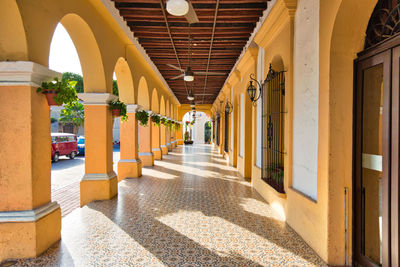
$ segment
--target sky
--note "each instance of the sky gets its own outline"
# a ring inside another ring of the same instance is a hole
[[[65,28],[59,23],[56,28],[53,37],[50,48],[49,64],[49,68],[56,71],[61,73],[66,72],[71,72],[76,73],[82,75],[82,71],[77,51],[73,43],[73,42]],[[113,72],[113,79],[116,80],[116,76]]]
[[[50,48],[49,65],[50,69],[54,70],[58,72],[71,72],[76,73],[82,75],[81,67],[78,55],[75,47],[68,33],[63,26],[59,23],[54,33]]]

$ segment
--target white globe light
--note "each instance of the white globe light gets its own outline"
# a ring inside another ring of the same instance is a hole
[[[187,1],[185,0],[167,0],[166,7],[167,11],[172,15],[177,16],[183,16],[187,14],[189,10],[189,5]]]

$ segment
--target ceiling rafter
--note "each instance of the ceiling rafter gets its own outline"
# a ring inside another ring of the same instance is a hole
[[[188,56],[189,50],[188,30],[189,24],[185,17],[173,16],[166,12],[165,6],[166,0],[112,0],[138,41],[144,49],[179,100],[181,104],[189,103],[185,95],[192,89],[197,103],[212,104],[225,83],[226,79],[246,45],[259,20],[263,15],[270,0],[218,0],[218,12],[216,8],[217,0],[190,0],[200,22],[191,24],[192,50],[190,65],[194,72],[203,75],[195,75],[194,82],[184,82],[183,78],[179,79],[171,79],[183,73],[179,70],[175,69],[169,65],[174,65],[184,70],[189,64]],[[208,72],[227,73],[223,76],[204,75]]]

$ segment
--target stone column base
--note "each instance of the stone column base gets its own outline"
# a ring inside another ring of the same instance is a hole
[[[172,148],[171,143],[166,143],[166,146],[169,152],[170,150],[171,152]]]
[[[127,159],[120,159],[118,163],[118,182],[127,178],[137,178],[141,176],[142,176],[142,163],[140,159],[131,159],[133,160]]]
[[[168,153],[168,149],[166,145],[161,145],[160,148],[161,146],[161,150],[163,155],[167,155]]]
[[[139,158],[142,162],[142,166],[154,166],[154,156],[152,152],[139,152]]]
[[[118,192],[118,180],[116,175],[114,171],[110,172],[112,173],[106,174],[85,174],[80,183],[80,203],[81,207],[95,200],[107,200],[113,198]]]
[[[152,152],[154,156],[154,159],[157,160],[161,160],[162,158],[162,153],[161,148],[152,148]]]
[[[57,202],[50,202],[42,206],[32,210],[0,212],[0,242],[1,246],[0,253],[0,262],[7,259],[28,258],[36,257],[42,253],[61,238],[61,211]]]

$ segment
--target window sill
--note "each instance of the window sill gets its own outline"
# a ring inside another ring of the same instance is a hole
[[[267,186],[269,190],[273,192],[274,194],[275,195],[280,198],[283,199],[287,199],[287,194],[285,193],[281,193],[279,192],[265,181],[262,179],[261,179],[263,183]]]

